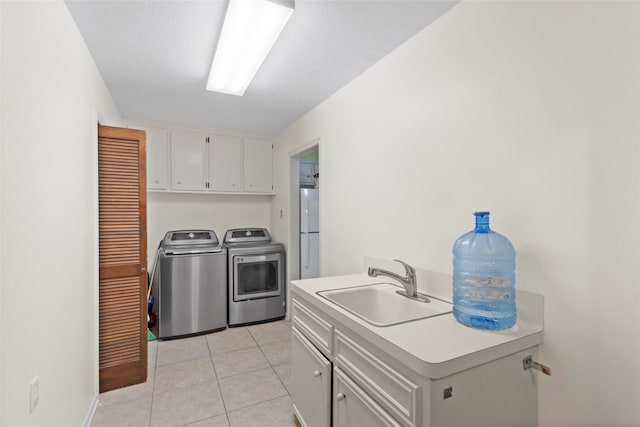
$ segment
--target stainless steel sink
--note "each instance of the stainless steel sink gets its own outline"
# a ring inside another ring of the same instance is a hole
[[[452,312],[452,304],[429,296],[430,302],[415,301],[395,292],[403,287],[388,283],[373,284],[333,290],[318,291],[317,294],[334,304],[346,310],[372,325],[384,327],[446,314]]]

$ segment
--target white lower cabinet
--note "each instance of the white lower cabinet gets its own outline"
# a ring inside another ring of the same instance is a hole
[[[368,427],[401,427],[401,424],[397,422],[363,390],[355,383],[339,368],[334,368],[334,377],[333,426],[338,427],[367,426]]]
[[[302,427],[313,427],[400,426],[404,425],[397,421],[341,368],[356,372],[349,364],[352,359],[349,354],[335,356],[345,345],[345,340],[351,344],[351,348],[361,349],[324,319],[321,314],[302,302],[294,299],[293,304],[292,373],[292,395],[294,412]],[[376,396],[386,407],[391,407],[395,404],[394,391],[380,388]],[[363,377],[357,374],[355,375],[360,382]],[[341,346],[337,348],[334,343]]]
[[[388,414],[403,425],[414,426],[420,425],[421,389],[420,385],[399,372],[397,368],[375,355],[381,353],[370,347],[365,348],[365,343],[358,343],[355,337],[349,337],[344,331],[336,330],[335,335],[335,357],[336,365],[340,367],[341,371],[359,385],[365,393],[383,407]]]
[[[311,427],[329,427],[331,408],[331,362],[310,343],[297,329],[293,327],[292,350],[294,363],[292,363],[292,390],[294,411],[302,426]]]
[[[345,327],[318,308],[293,294],[292,395],[295,414],[303,427],[373,427],[377,426],[428,427],[498,427],[537,426],[537,376],[530,370],[524,370],[522,360],[528,356],[537,357],[537,346],[530,348],[439,378],[428,378],[414,371],[358,334]]]

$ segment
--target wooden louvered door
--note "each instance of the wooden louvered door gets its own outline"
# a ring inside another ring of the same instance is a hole
[[[147,381],[147,326],[146,219],[146,184],[145,131],[98,126],[99,200],[99,364],[100,392],[106,391]]]

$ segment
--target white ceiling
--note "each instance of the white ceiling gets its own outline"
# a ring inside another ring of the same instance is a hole
[[[459,0],[434,1],[430,0],[296,0],[295,12],[244,95],[240,97],[206,91],[205,86],[228,0],[188,1],[125,1],[67,0],[66,4],[75,20],[102,75],[123,116],[128,119],[181,124],[200,127],[233,129],[242,132],[275,135],[281,131],[445,12]]]

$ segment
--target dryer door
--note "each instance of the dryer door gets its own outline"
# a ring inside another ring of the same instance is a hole
[[[235,255],[233,258],[233,295],[234,301],[238,301],[278,296],[282,294],[284,272],[283,265],[282,253],[279,252],[275,253],[260,255]]]

